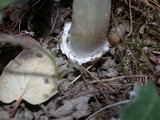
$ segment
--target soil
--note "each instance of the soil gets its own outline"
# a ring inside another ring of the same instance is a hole
[[[14,36],[21,34],[26,29],[29,33],[34,32],[34,36],[29,36],[35,39],[44,47],[45,47],[52,52],[58,65],[58,72],[60,79],[60,83],[58,89],[58,93],[46,102],[39,105],[32,105],[24,101],[21,102],[14,117],[13,118],[9,118],[12,112],[15,102],[8,104],[0,103],[0,120],[51,120],[55,119],[64,120],[70,120],[74,119],[83,120],[105,106],[129,99],[132,97],[132,92],[136,90],[142,85],[149,81],[153,81],[157,85],[157,89],[159,90],[160,82],[160,18],[158,6],[153,3],[147,4],[145,1],[141,0],[137,2],[129,0],[130,1],[123,0],[115,1],[117,0],[112,0],[112,8],[110,26],[108,33],[114,33],[115,37],[108,37],[110,44],[111,42],[110,50],[98,60],[81,66],[68,60],[66,56],[62,54],[58,44],[61,42],[61,37],[64,24],[69,21],[72,21],[72,0],[47,0],[36,2],[36,0],[28,0],[11,5],[4,10],[4,16],[0,26],[0,31]],[[2,73],[4,67],[21,52],[24,48],[7,43],[0,43],[0,73]],[[124,105],[121,105],[101,111],[89,120],[120,120],[120,114]],[[103,80],[107,80],[104,82],[99,82]]]

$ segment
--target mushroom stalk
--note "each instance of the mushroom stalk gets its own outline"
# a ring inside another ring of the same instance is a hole
[[[106,40],[106,35],[109,24],[110,18],[111,0],[74,0],[73,7],[73,20],[72,24],[70,23],[66,23],[64,29],[62,37],[62,41],[61,48],[62,52],[67,55],[70,59],[79,63],[80,64],[87,62],[88,62],[99,57],[101,57],[104,52],[108,51],[108,43]]]

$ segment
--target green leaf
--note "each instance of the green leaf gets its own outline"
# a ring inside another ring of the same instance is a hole
[[[122,120],[160,120],[160,113],[159,115],[160,109],[160,99],[157,92],[155,87],[153,83],[149,83],[149,84],[141,88],[137,97],[136,100],[135,100],[130,104],[125,107],[124,108],[122,112]]]
[[[18,1],[20,0],[0,0],[0,22],[2,17],[2,12],[4,8],[13,3]]]
[[[18,0],[0,0],[0,10],[4,9],[4,8],[13,3],[17,1],[20,1]]]

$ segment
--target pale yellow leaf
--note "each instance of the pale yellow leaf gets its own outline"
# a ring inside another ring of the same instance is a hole
[[[5,102],[3,103],[8,103],[12,102],[21,98],[29,103],[34,104],[39,104],[46,101],[47,100],[52,96],[57,93],[57,90],[58,82],[53,76],[55,73],[55,69],[54,65],[47,55],[35,49],[31,49],[33,50],[26,50],[22,51],[19,55],[6,66],[0,78],[0,101]]]

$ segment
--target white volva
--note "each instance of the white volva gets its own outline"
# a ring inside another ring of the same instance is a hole
[[[74,61],[79,63],[80,64],[93,60],[99,57],[101,57],[104,52],[108,51],[108,43],[106,40],[106,35],[109,24],[110,18],[111,0],[74,0],[73,7],[73,15],[72,24],[67,22],[64,28],[62,39],[61,49],[63,53],[67,55],[67,57]]]

